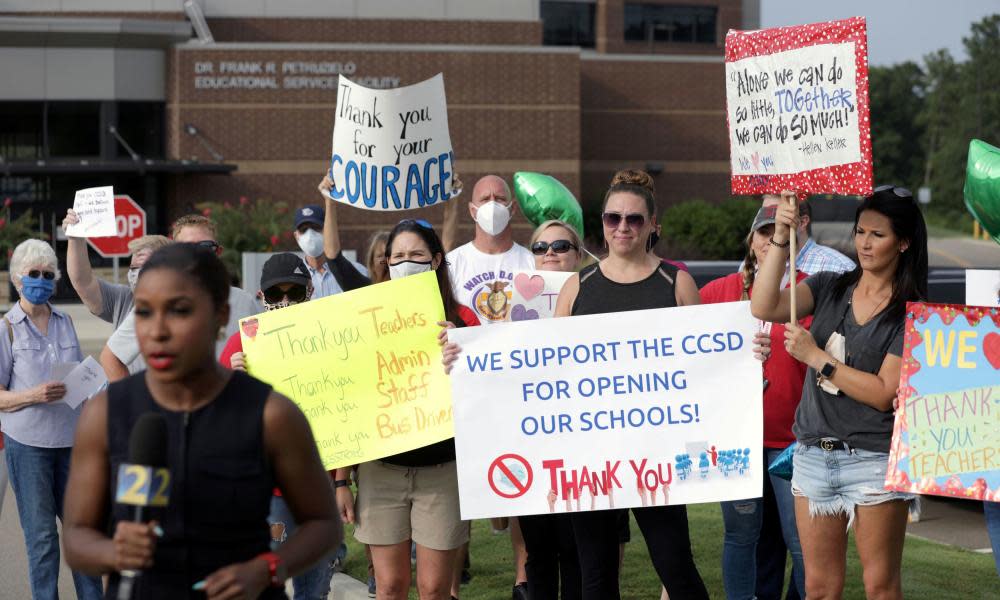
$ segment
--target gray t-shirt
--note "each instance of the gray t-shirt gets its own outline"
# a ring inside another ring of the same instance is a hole
[[[125,317],[131,312],[133,305],[133,293],[130,287],[124,284],[114,284],[98,279],[99,288],[102,296],[102,306],[101,313],[96,315],[101,319],[112,324],[117,329]]]
[[[847,366],[873,374],[878,374],[887,353],[902,357],[905,319],[891,320],[884,310],[862,326],[857,325],[850,303],[854,287],[849,287],[841,297],[834,297],[833,284],[841,274],[823,271],[804,280],[811,290],[814,300],[813,320],[810,330],[820,348],[824,348],[832,332],[839,331],[846,339],[846,354],[844,362]],[[877,452],[889,452],[894,417],[892,410],[883,412],[855,400],[843,394],[833,395],[824,391],[817,385],[817,373],[810,367],[806,372],[801,401],[796,413],[793,432],[800,443],[814,443],[825,436],[835,438],[862,449]]]

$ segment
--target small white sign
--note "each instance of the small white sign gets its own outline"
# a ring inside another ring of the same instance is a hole
[[[93,396],[106,386],[108,381],[104,370],[92,356],[88,356],[85,360],[80,363],[62,380],[68,390],[62,401],[75,409],[83,402]]]
[[[66,227],[65,236],[80,238],[107,237],[118,235],[114,207],[114,192],[111,186],[104,187],[90,188],[77,191],[75,195],[73,210],[80,219],[79,223]]]
[[[966,270],[966,293],[965,304],[975,306],[1000,306],[1000,270],[971,270]]]

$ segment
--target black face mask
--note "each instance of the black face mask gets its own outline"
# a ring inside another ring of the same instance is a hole
[[[647,241],[646,248],[647,252],[651,251],[655,247],[658,242],[660,238],[659,234],[655,230],[651,232],[651,233]]]

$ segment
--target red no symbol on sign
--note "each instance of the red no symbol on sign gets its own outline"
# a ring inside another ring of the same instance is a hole
[[[146,214],[144,209],[129,196],[125,195],[116,195],[114,199],[117,231],[117,236],[93,238],[88,238],[88,242],[101,256],[108,258],[129,256],[128,243],[145,235],[146,231]]]
[[[490,487],[498,495],[504,498],[512,499],[524,495],[530,487],[533,479],[532,470],[527,460],[516,454],[504,454],[494,460],[489,469],[488,478]]]

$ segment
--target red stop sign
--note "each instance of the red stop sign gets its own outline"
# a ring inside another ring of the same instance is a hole
[[[146,211],[128,195],[116,195],[114,199],[117,230],[117,235],[108,237],[88,238],[88,243],[103,257],[108,258],[129,256],[128,243],[146,234]]]

